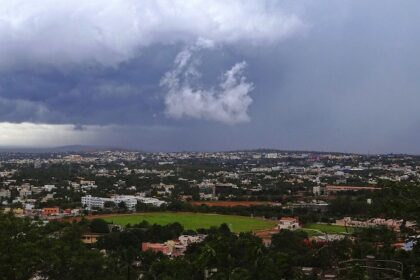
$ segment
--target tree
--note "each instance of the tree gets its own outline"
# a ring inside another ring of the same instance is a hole
[[[93,219],[90,223],[90,228],[91,232],[96,233],[109,233],[109,229],[108,224],[105,220],[101,219]]]
[[[52,227],[45,229],[41,223],[36,223],[27,219],[17,218],[11,215],[6,215],[0,214],[0,280],[18,280],[31,279],[37,276],[44,277],[51,280],[68,280],[73,279],[77,280],[88,279],[92,280],[101,279],[121,279],[118,269],[117,262],[111,257],[105,258],[99,251],[88,248],[80,241],[81,235],[84,230],[83,226],[76,224],[67,224],[63,227]]]
[[[104,203],[104,207],[107,208],[116,208],[116,204],[112,201],[107,201],[105,202]]]
[[[272,250],[282,252],[292,255],[300,255],[304,254],[308,252],[308,248],[305,243],[305,239],[308,237],[306,233],[302,231],[298,231],[283,230],[276,234],[272,235]]]
[[[121,211],[125,211],[124,212],[128,210],[128,208],[125,202],[123,201],[122,201],[118,203],[118,207]]]

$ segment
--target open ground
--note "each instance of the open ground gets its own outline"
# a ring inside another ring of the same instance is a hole
[[[102,216],[101,218],[111,223],[123,225],[140,223],[144,220],[152,224],[158,224],[163,225],[171,223],[178,222],[186,229],[191,229],[195,230],[201,228],[209,228],[213,226],[219,226],[225,222],[233,232],[238,232],[257,231],[274,228],[276,225],[276,221],[262,219],[243,216],[212,214],[177,212],[156,212],[154,213],[139,213],[128,215],[112,215]],[[93,219],[96,216],[92,216]]]

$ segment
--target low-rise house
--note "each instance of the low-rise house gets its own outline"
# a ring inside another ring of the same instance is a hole
[[[46,208],[43,208],[42,211],[42,215],[45,216],[52,216],[59,215],[60,213],[60,209],[57,207],[50,207]]]
[[[402,224],[402,220],[388,219],[379,218],[375,218],[364,220],[354,220],[350,217],[345,217],[345,218],[338,220],[336,220],[336,225],[352,227],[374,227],[383,226],[396,231],[399,231]],[[415,225],[415,223],[411,221],[407,221],[405,226],[407,227],[411,227]]]
[[[92,244],[96,243],[100,235],[96,234],[84,234],[81,239],[82,242],[86,244]]]
[[[144,242],[142,245],[141,250],[144,251],[150,250],[156,253],[160,252],[165,255],[170,255],[171,253],[171,248],[165,243],[157,243]]]
[[[25,210],[21,208],[13,208],[7,207],[5,208],[4,209],[4,213],[10,213],[10,212],[17,216],[23,216],[25,214]]]
[[[31,192],[30,188],[22,188],[19,192],[19,197],[23,199],[28,197],[32,195],[32,190]]]
[[[11,191],[7,189],[0,189],[0,198],[10,198],[11,196]]]
[[[36,187],[32,186],[31,189],[31,191],[33,195],[40,194],[43,190],[44,189],[40,187]]]
[[[282,217],[279,221],[278,225],[277,226],[278,230],[282,230],[284,229],[291,230],[295,230],[299,228],[300,228],[300,226],[297,218],[291,217]]]
[[[44,185],[43,189],[48,192],[50,192],[57,187],[54,186],[56,185]]]
[[[313,194],[316,195],[321,195],[321,187],[319,186],[314,186],[312,189]]]
[[[160,252],[166,255],[174,257],[183,255],[189,244],[202,242],[205,239],[206,235],[198,234],[200,235],[182,235],[176,240],[169,240],[164,243],[152,243],[148,242],[142,243],[141,250],[144,251],[151,250],[155,252]]]
[[[196,235],[183,235],[179,236],[178,240],[180,244],[187,245],[194,243],[199,243],[203,241],[206,237],[206,235],[200,234]]]
[[[345,186],[331,185],[327,185],[325,188],[325,192],[328,194],[339,192],[346,192],[353,191],[351,192],[362,191],[373,191],[380,190],[380,188],[371,186]]]
[[[46,201],[50,200],[54,199],[54,193],[49,193],[45,195],[41,200],[41,202],[48,202]]]

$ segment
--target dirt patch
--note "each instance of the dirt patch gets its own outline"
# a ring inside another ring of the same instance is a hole
[[[87,215],[83,216],[83,217],[84,218],[88,220],[97,219],[102,219],[106,218],[115,217],[116,215],[121,216],[126,216],[133,215],[133,213],[124,214],[118,213],[112,213],[108,214],[103,214]],[[71,223],[74,222],[80,222],[82,218],[82,217],[82,216],[78,216],[76,217],[72,217],[57,219],[59,221],[66,221]]]
[[[258,205],[273,205],[273,203],[269,201],[192,201],[191,204],[195,206],[199,206],[203,204],[208,206],[223,207],[246,206],[244,207],[246,207]]]
[[[189,203],[195,206],[199,206],[203,204],[207,206],[213,207],[228,207],[243,206],[248,207],[258,205],[273,205],[273,203],[272,202],[264,201],[194,201]]]

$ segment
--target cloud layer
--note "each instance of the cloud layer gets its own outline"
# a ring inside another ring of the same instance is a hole
[[[305,26],[297,15],[283,13],[280,9],[266,1],[243,1],[239,0],[225,1],[221,0],[207,1],[193,0],[189,1],[171,0],[111,0],[107,1],[95,0],[88,1],[82,0],[49,0],[37,1],[15,0],[0,0],[0,36],[1,40],[0,57],[0,68],[21,67],[32,67],[38,64],[44,64],[58,66],[96,64],[104,66],[113,66],[136,57],[142,48],[158,44],[191,43],[202,37],[220,44],[242,42],[256,45],[276,42],[293,34]]]
[[[26,146],[49,147],[57,145],[71,145],[76,143],[85,144],[89,144],[96,140],[98,132],[102,132],[105,128],[101,127],[92,126],[85,130],[77,130],[71,125],[57,125],[24,123],[16,124],[14,123],[2,122],[0,125],[0,146]]]
[[[205,87],[199,81],[201,72],[206,75],[206,69],[197,66],[201,49],[216,48],[221,51],[225,48],[241,49],[273,45],[307,28],[301,18],[291,11],[287,11],[274,1],[249,0],[215,1],[193,0],[189,1],[173,0],[89,0],[47,0],[37,1],[15,0],[0,0],[0,97],[0,121],[69,124],[107,125],[112,124],[148,124],[164,111],[168,116],[178,119],[185,117],[233,124],[250,120],[247,111],[252,101],[249,94],[253,87],[252,82],[247,82],[243,73],[246,62],[232,63],[232,68],[224,73],[220,81]],[[161,78],[172,63],[174,57],[180,49],[185,49],[177,56],[173,71]],[[169,91],[163,98],[160,94],[159,82]]]
[[[369,152],[420,152],[419,144],[420,64],[420,20],[418,13],[420,2],[415,0],[400,2],[389,0],[355,1],[263,0],[200,1],[138,0],[36,0],[0,0],[0,135],[9,139],[7,143],[36,143],[29,135],[39,135],[37,143],[42,144],[44,134],[56,143],[97,143],[157,150],[176,150],[239,149],[261,147],[277,147],[283,149],[330,150]],[[22,122],[39,123],[40,128],[49,124],[49,133],[23,128]],[[65,124],[70,139],[57,137]],[[74,130],[74,126],[86,129]]]

